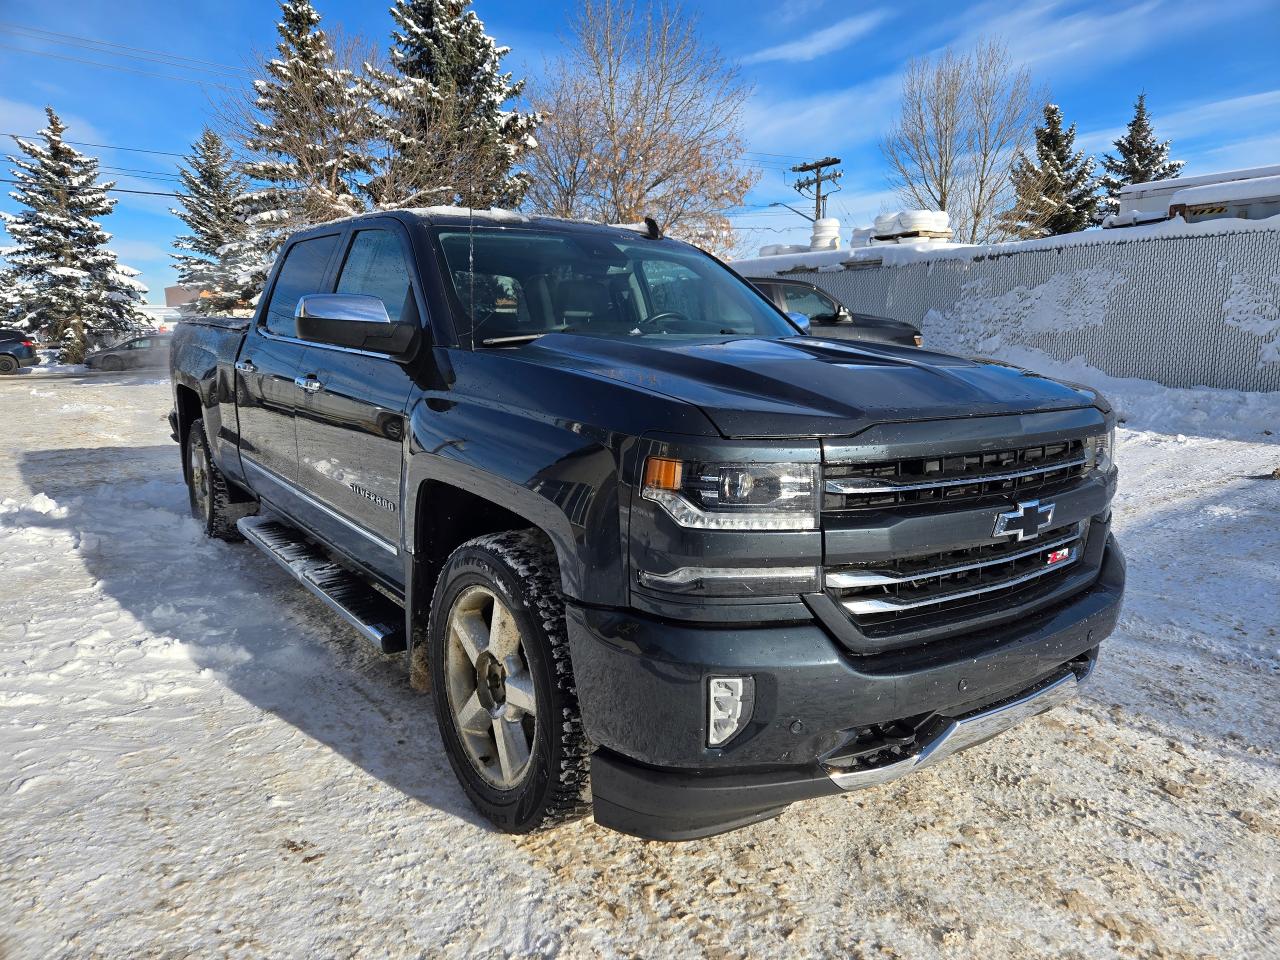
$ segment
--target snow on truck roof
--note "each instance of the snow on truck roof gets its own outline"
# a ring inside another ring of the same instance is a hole
[[[489,208],[485,209],[451,206],[432,206],[428,207],[406,208],[401,212],[428,218],[454,218],[466,220],[488,221],[495,223],[552,223],[583,226],[604,227],[646,234],[649,230],[645,222],[618,224],[608,224],[601,221],[536,214],[527,214],[504,208]]]

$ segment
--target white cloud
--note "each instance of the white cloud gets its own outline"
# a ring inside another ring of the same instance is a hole
[[[799,98],[768,100],[758,95],[749,103],[744,114],[743,128],[750,136],[752,149],[773,150],[792,155],[831,151],[833,143],[843,148],[876,139],[886,130],[897,107],[901,82],[899,73],[892,73],[840,90],[816,92]]]
[[[873,31],[891,15],[888,10],[875,10],[852,16],[802,37],[752,53],[742,58],[744,64],[762,63],[774,61],[807,62],[841,49]]]
[[[47,119],[43,105],[31,104],[0,97],[0,134],[17,134],[25,136],[33,136],[47,125]],[[66,135],[69,139],[97,142],[102,142],[102,135],[87,121],[73,114],[69,114],[59,111],[59,116],[68,128]],[[4,152],[11,152],[12,142],[6,136]]]

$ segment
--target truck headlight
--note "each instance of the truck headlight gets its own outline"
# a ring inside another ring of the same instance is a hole
[[[818,528],[819,494],[819,470],[817,464],[785,463],[743,464],[698,463],[652,456],[646,463],[642,497],[660,505],[676,523],[689,528],[724,530],[813,530]]]
[[[1087,442],[1088,455],[1094,469],[1103,472],[1109,471],[1114,464],[1115,436],[1115,427],[1113,424],[1106,433],[1090,438]]]

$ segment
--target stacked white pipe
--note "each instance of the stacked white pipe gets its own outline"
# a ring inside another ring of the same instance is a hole
[[[809,247],[810,251],[831,250],[840,249],[840,222],[838,218],[821,218],[813,221],[813,228]]]
[[[914,210],[904,210],[880,215],[875,218],[873,230],[874,242],[918,242],[921,234],[933,235],[929,238],[944,241],[950,240],[950,227],[949,216],[946,211]]]

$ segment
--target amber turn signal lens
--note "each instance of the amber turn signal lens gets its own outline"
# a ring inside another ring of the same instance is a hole
[[[644,486],[648,488],[675,491],[680,489],[682,481],[682,465],[681,461],[666,458],[650,457],[646,463]]]

